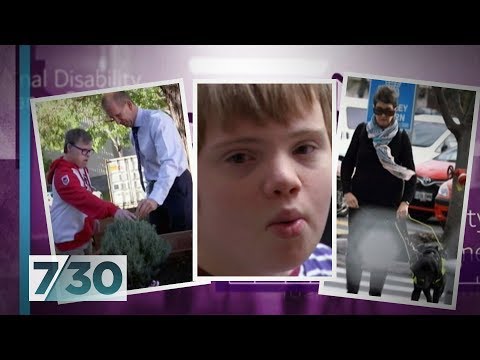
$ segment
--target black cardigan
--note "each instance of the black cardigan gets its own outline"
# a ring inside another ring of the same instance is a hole
[[[406,201],[411,202],[415,193],[416,179],[416,175],[414,175],[407,181],[397,178],[385,169],[384,169],[379,160],[371,138],[369,140],[366,129],[366,123],[361,123],[357,127],[352,137],[351,142],[341,166],[341,178],[343,193],[351,192],[357,197],[360,206],[363,204],[369,204],[393,207],[398,207],[401,201]],[[407,134],[400,129],[388,145],[396,163],[414,171],[415,167],[413,159],[411,143]]]

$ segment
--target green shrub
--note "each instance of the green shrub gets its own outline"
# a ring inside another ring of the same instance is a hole
[[[155,276],[160,266],[167,258],[171,251],[171,245],[165,240],[157,234],[153,226],[145,221],[115,220],[113,223],[107,226],[104,237],[101,244],[101,254],[106,255],[127,255],[127,289],[134,289],[148,287]]]

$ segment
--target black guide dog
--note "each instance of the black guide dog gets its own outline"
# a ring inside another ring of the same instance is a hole
[[[444,291],[445,285],[445,261],[437,244],[431,243],[418,245],[418,254],[416,260],[411,266],[414,289],[411,296],[411,300],[418,301],[422,292],[422,290],[428,302],[438,303]]]
[[[412,275],[414,288],[411,295],[411,301],[418,301],[423,290],[427,302],[438,303],[444,291],[446,279],[445,274],[445,266],[444,251],[434,235],[425,233],[418,233],[414,235],[415,241],[412,241],[407,231],[406,221],[397,219],[396,223],[398,232],[404,243],[408,256],[410,268]]]

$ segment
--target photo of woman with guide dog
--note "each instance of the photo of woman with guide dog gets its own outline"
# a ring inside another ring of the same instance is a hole
[[[359,290],[363,266],[371,267],[369,296],[381,296],[389,265],[394,259],[394,248],[401,240],[395,226],[399,224],[404,225],[409,205],[413,198],[415,192],[416,176],[410,140],[406,132],[400,129],[394,116],[398,103],[398,96],[394,88],[383,86],[378,88],[373,100],[374,116],[369,122],[359,124],[355,131],[341,167],[341,177],[344,200],[349,208],[349,237],[346,261],[347,292],[356,294]]]
[[[320,282],[319,294],[357,299],[448,309],[455,309],[459,285],[465,284],[465,272],[459,273],[464,253],[464,239],[473,151],[479,107],[479,90],[473,87],[405,79],[349,73],[342,78],[342,91],[337,122],[337,188],[336,253],[337,257],[336,278]]]

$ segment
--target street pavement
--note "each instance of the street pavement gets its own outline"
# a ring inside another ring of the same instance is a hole
[[[372,300],[382,300],[382,298],[394,298],[405,301],[410,300],[413,289],[413,283],[408,262],[393,262],[390,267],[385,283],[381,298],[372,297]],[[348,217],[338,217],[337,222],[337,279],[330,281],[325,281],[320,287],[330,294],[333,292],[348,295],[346,292],[346,280],[345,259],[348,237]],[[442,229],[436,222],[426,222],[427,226],[410,221],[407,224],[409,235],[419,232],[435,232],[436,236],[440,239],[442,235]],[[359,295],[368,295],[370,274],[368,270],[362,271],[362,279],[360,285]],[[418,303],[427,303],[423,292]],[[440,300],[440,303],[444,303],[446,296],[445,291]]]

